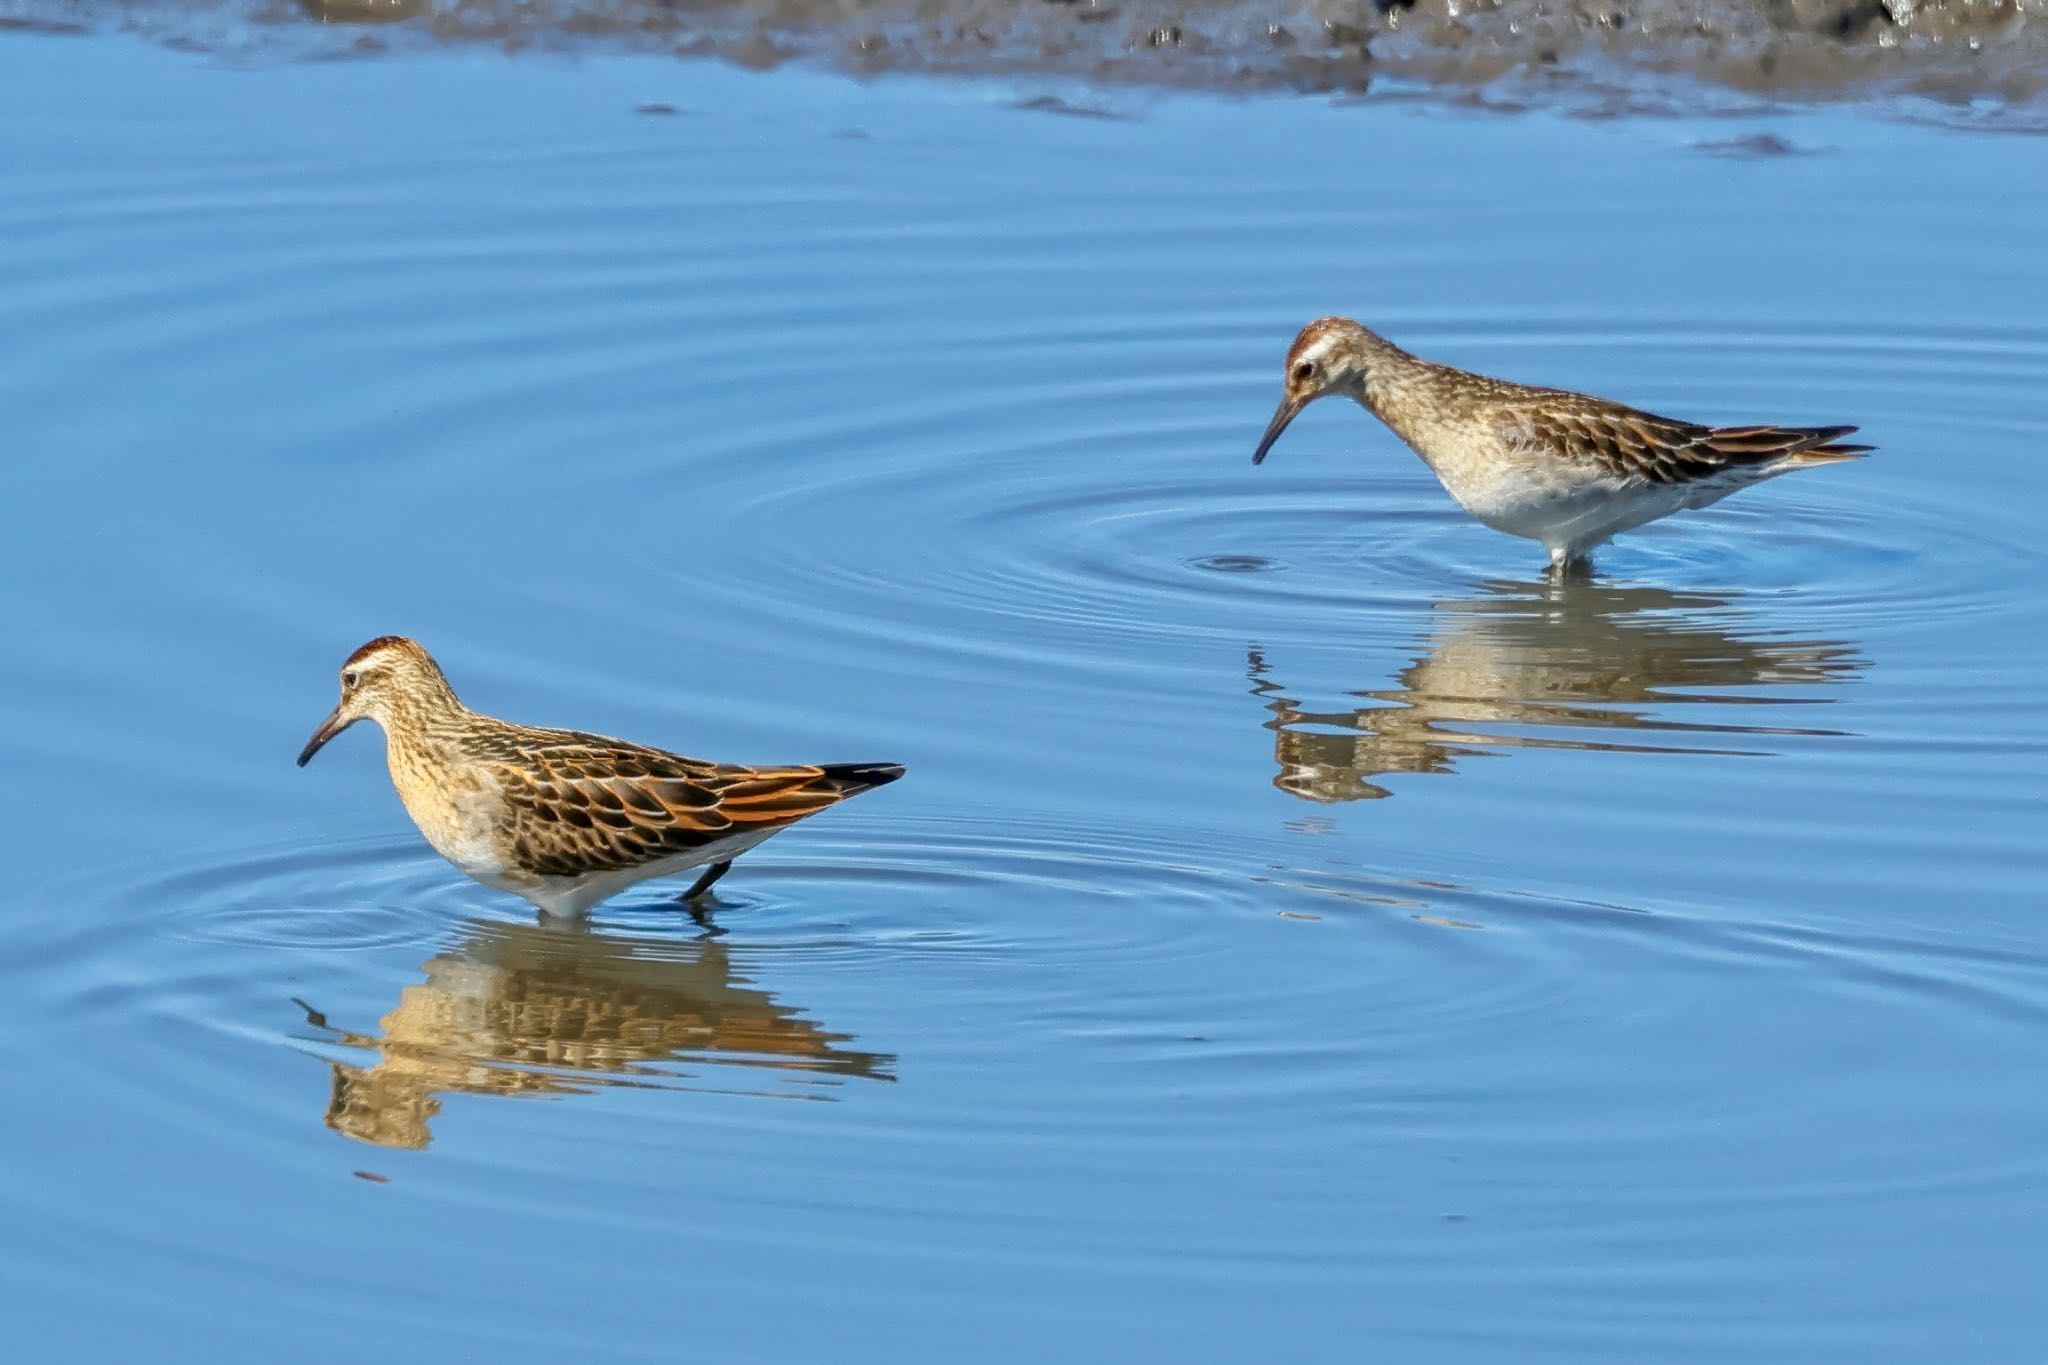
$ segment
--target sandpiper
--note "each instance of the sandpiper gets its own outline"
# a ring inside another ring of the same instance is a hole
[[[361,719],[374,719],[384,729],[390,774],[406,809],[430,844],[456,867],[483,884],[524,897],[547,915],[572,917],[644,880],[705,867],[682,899],[691,904],[729,869],[733,859],[800,819],[904,775],[901,765],[880,763],[757,768],[708,762],[593,734],[516,725],[464,707],[429,653],[411,639],[386,635],[361,646],[341,666],[341,699],[296,760],[302,767],[331,739]]]
[[[1560,571],[1609,538],[1677,511],[1707,506],[1742,488],[1790,471],[1859,457],[1873,447],[1837,443],[1855,426],[1789,427],[1770,425],[1717,428],[1658,416],[1590,395],[1505,382],[1418,358],[1350,319],[1326,316],[1303,327],[1287,353],[1283,399],[1252,458],[1256,466],[1303,408],[1320,397],[1343,394],[1365,406],[1416,451],[1465,511],[1490,528],[1543,542]]]

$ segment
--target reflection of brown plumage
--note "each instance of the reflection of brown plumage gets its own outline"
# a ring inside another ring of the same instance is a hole
[[[893,1080],[893,1056],[847,1048],[848,1036],[827,1030],[739,978],[729,952],[714,940],[636,939],[566,927],[477,922],[447,951],[424,963],[425,981],[406,987],[375,1035],[340,1033],[339,1041],[378,1054],[367,1068],[335,1063],[326,1124],[344,1135],[381,1146],[425,1149],[443,1092],[524,1096],[576,1093],[601,1085],[699,1088],[791,1098],[829,1098],[826,1092],[804,1087],[805,1076]],[[791,1072],[781,1088],[696,1082],[678,1069],[693,1062]]]
[[[1338,711],[1310,712],[1282,692],[1259,648],[1250,650],[1252,691],[1265,699],[1275,737],[1276,787],[1307,799],[1327,803],[1389,796],[1371,777],[1399,773],[1450,773],[1462,756],[1536,747],[1638,752],[1684,752],[1696,746],[1657,735],[1822,735],[1840,732],[1677,719],[1671,713],[1684,704],[1746,705],[1830,702],[1828,695],[1758,695],[1745,690],[1762,686],[1811,686],[1845,678],[1865,666],[1852,645],[1837,641],[1748,637],[1726,630],[1727,603],[1655,589],[1552,582],[1488,584],[1482,597],[1440,604],[1427,650],[1397,675],[1395,687],[1351,694],[1375,704]],[[1501,733],[1486,726],[1632,731],[1630,740],[1592,738],[1581,732],[1544,735]],[[1716,753],[1756,751],[1713,747]]]

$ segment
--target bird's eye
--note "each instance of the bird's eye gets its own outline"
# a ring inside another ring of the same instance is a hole
[[[1304,361],[1299,363],[1294,367],[1293,378],[1298,382],[1306,383],[1314,377],[1315,371],[1314,362]]]
[[[345,672],[342,676],[342,681],[344,686],[348,688],[353,688],[359,683],[359,674],[353,670]]]

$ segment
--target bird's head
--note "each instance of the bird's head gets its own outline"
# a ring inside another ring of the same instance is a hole
[[[340,699],[337,706],[311,737],[296,761],[302,767],[329,741],[360,720],[370,719],[390,730],[394,718],[431,703],[454,697],[438,665],[418,643],[403,636],[383,636],[366,643],[347,658],[340,671]]]
[[[1285,429],[1304,408],[1317,399],[1337,393],[1362,399],[1377,338],[1357,322],[1341,317],[1323,317],[1308,324],[1297,335],[1285,358],[1282,401],[1253,454],[1253,464],[1261,463]]]

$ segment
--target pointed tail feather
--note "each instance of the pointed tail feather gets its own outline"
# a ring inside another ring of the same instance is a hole
[[[1810,435],[1817,443],[1791,451],[1786,462],[1795,467],[1836,463],[1859,458],[1874,450],[1875,446],[1840,442],[1837,438],[1853,433],[1858,429],[1852,425],[1811,429]]]
[[[1871,446],[1845,445],[1824,447],[1797,453],[1786,458],[1785,463],[1793,467],[1825,465],[1859,459],[1876,448]]]
[[[854,794],[887,784],[901,778],[906,771],[903,765],[891,763],[853,763],[821,765],[819,770],[823,778],[848,795]]]
[[[716,817],[736,825],[779,826],[821,811],[846,799],[900,778],[906,770],[899,764],[864,763],[775,768],[728,768],[729,777],[719,785]]]
[[[1712,430],[1707,439],[1707,446],[1725,459],[1741,464],[1783,463],[1793,465],[1822,464],[1858,458],[1876,448],[1872,446],[1839,442],[1839,438],[1854,433],[1858,428],[1852,425],[1800,428],[1765,425]]]

